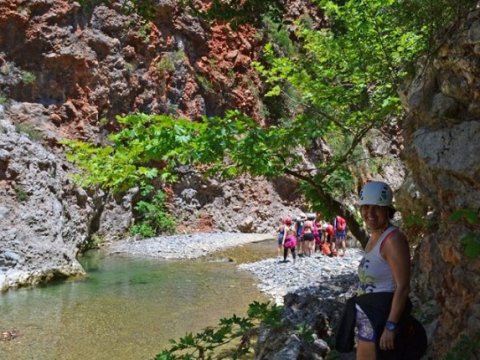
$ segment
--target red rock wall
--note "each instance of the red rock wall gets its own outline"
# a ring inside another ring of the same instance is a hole
[[[0,89],[4,97],[20,102],[42,104],[58,131],[73,137],[94,137],[100,127],[109,130],[115,127],[114,116],[131,112],[162,113],[183,116],[194,119],[204,115],[220,115],[227,108],[237,108],[261,120],[260,105],[257,94],[261,85],[257,75],[252,71],[251,62],[258,57],[262,39],[252,26],[244,25],[233,31],[227,24],[215,23],[211,26],[203,21],[190,15],[174,1],[157,2],[156,15],[153,21],[146,21],[135,15],[124,16],[119,5],[108,7],[101,4],[93,8],[81,7],[75,1],[17,1],[0,2],[0,64],[1,68]]]

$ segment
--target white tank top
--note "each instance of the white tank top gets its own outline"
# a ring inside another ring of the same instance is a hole
[[[380,252],[381,248],[381,245],[387,236],[397,229],[395,226],[390,226],[381,235],[373,249],[365,253],[358,268],[359,286],[358,284],[357,295],[368,293],[381,292],[394,292],[396,286],[391,268],[382,256]]]

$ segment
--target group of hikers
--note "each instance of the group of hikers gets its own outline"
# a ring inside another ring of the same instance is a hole
[[[278,234],[277,241],[278,245],[277,252],[279,258],[283,249],[283,261],[286,262],[289,250],[292,255],[294,264],[296,260],[297,252],[299,257],[306,256],[310,256],[317,251],[325,255],[332,256],[344,256],[346,248],[346,240],[347,228],[346,221],[342,216],[338,215],[334,218],[332,222],[322,221],[315,213],[301,214],[295,218],[287,216],[280,219],[280,223],[277,230]]]

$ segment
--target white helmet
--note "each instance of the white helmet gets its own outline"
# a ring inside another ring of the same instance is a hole
[[[314,220],[316,218],[316,214],[314,213],[307,213],[306,216],[308,220]]]
[[[380,181],[371,181],[365,184],[359,195],[358,205],[372,205],[387,206],[392,207],[393,198],[393,194],[392,190],[389,185],[384,182]]]

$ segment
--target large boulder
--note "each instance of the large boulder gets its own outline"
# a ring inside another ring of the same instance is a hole
[[[87,239],[89,219],[93,212],[91,200],[86,192],[71,183],[67,175],[67,170],[57,156],[29,137],[35,135],[34,128],[22,128],[23,131],[28,131],[30,135],[18,132],[16,127],[3,117],[0,121],[0,196],[1,200],[0,211],[0,225],[2,229],[0,237],[0,290],[22,285],[35,284],[57,278],[83,274],[83,270],[76,258],[78,247]]]
[[[51,132],[45,128],[41,108],[37,104],[24,104],[20,106],[11,106],[7,114],[4,109],[0,109],[0,225],[2,229],[0,236],[0,291],[13,287],[38,284],[55,279],[84,274],[83,269],[76,258],[79,249],[84,247],[94,233],[104,241],[124,236],[132,221],[132,191],[120,199],[101,193],[89,193],[72,182],[70,177],[74,170],[58,149],[47,149],[42,143],[55,140]]]

